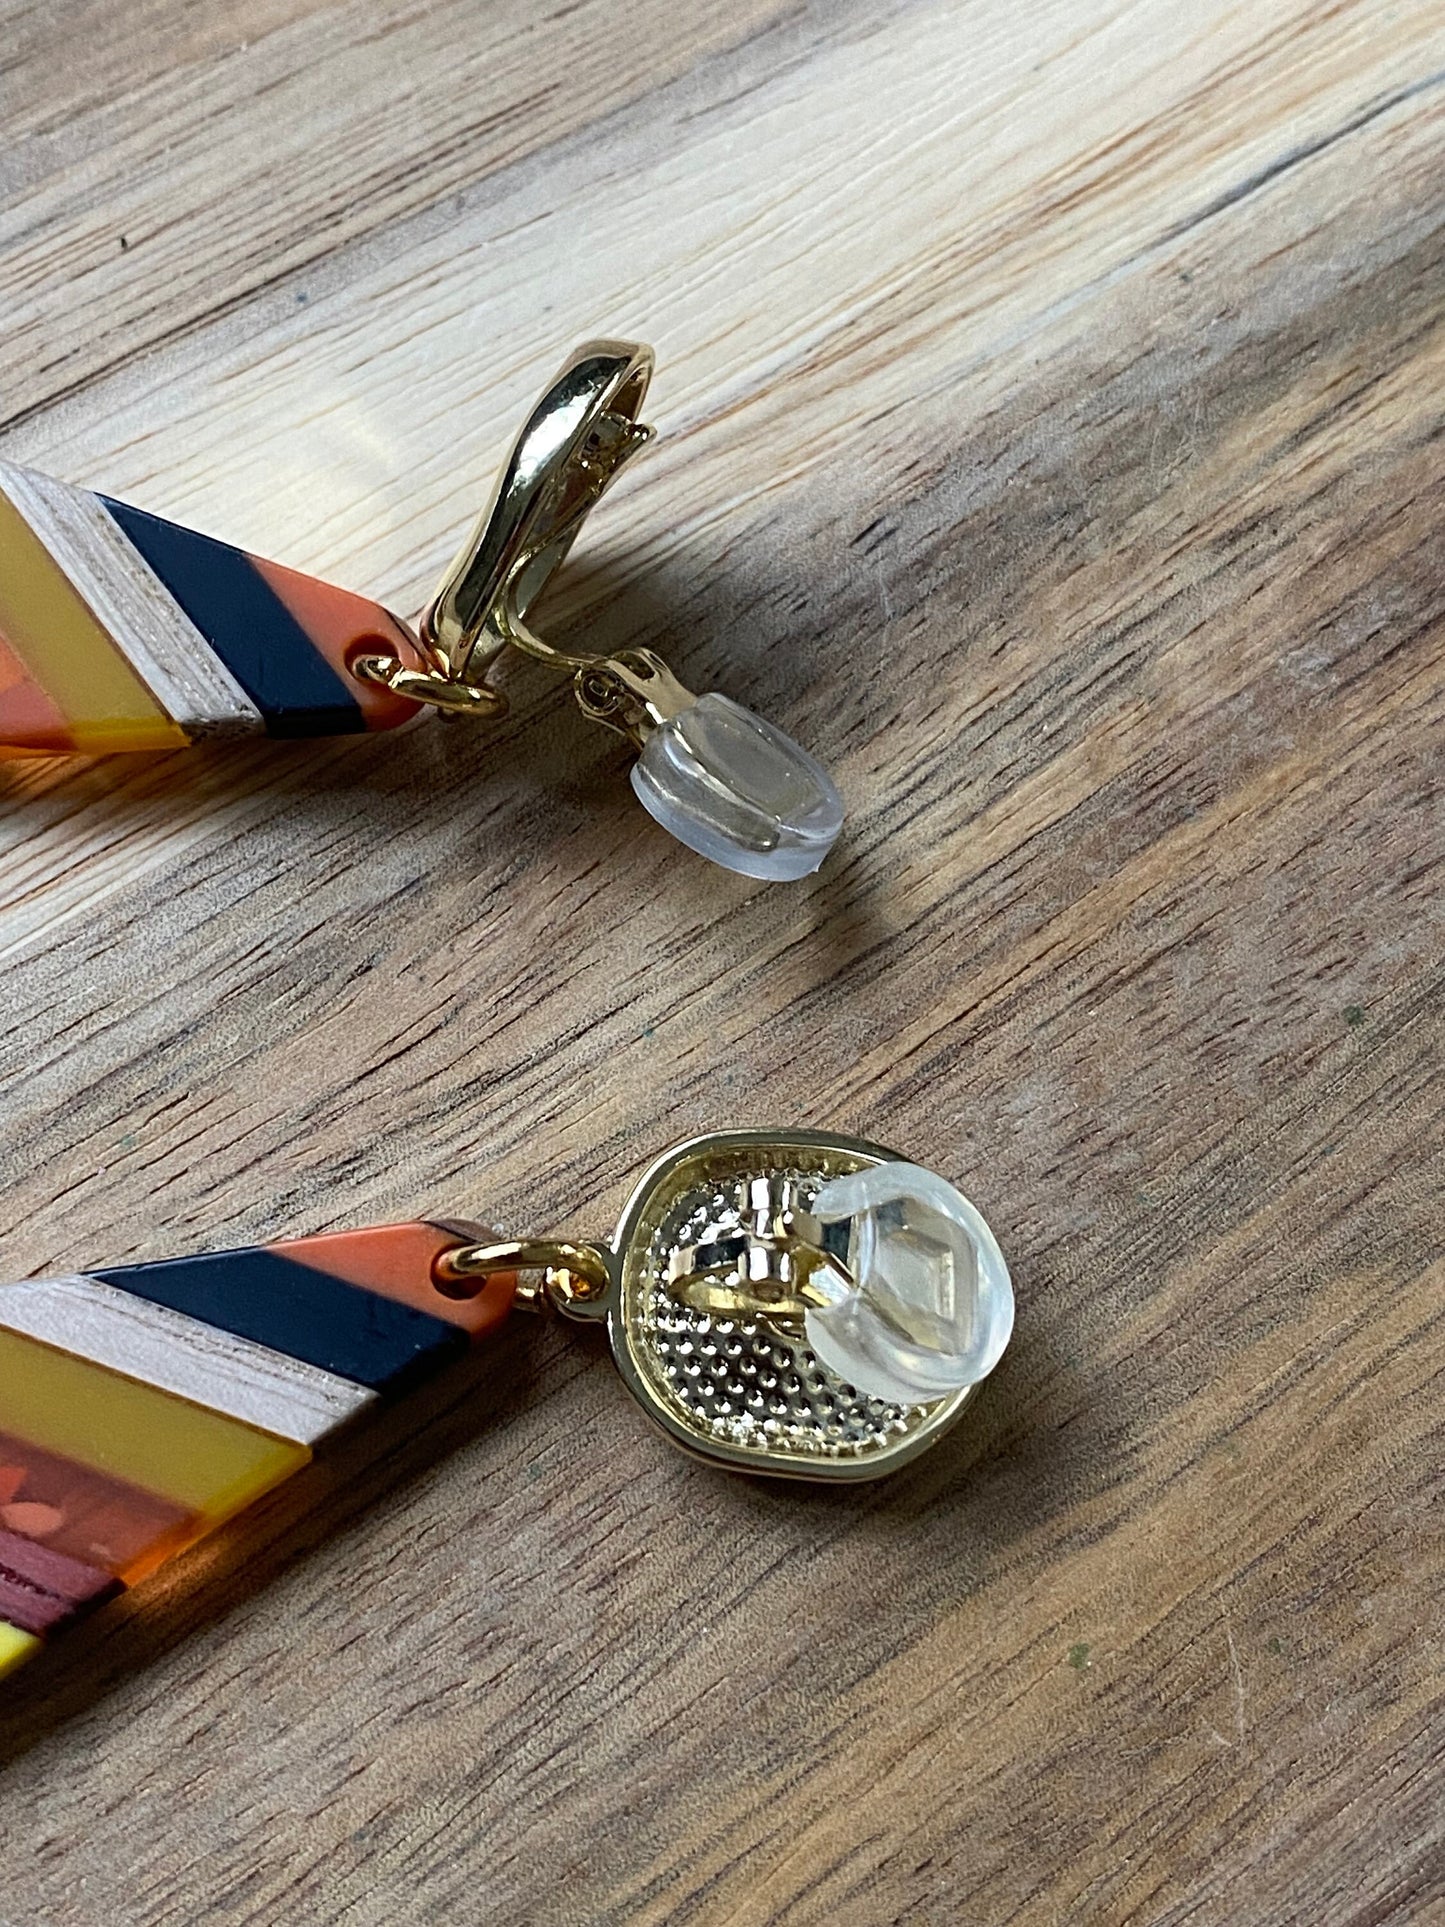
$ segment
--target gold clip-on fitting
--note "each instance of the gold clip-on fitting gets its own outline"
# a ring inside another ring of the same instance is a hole
[[[576,350],[533,410],[504,465],[491,500],[449,570],[419,626],[423,650],[446,678],[484,688],[497,657],[508,644],[575,674],[591,668],[596,658],[558,649],[527,628],[526,617],[565,558],[590,511],[631,456],[650,441],[654,431],[638,419],[654,367],[652,351],[643,345],[599,340]]]
[[[702,1241],[676,1247],[669,1256],[666,1281],[674,1298],[693,1309],[727,1317],[758,1318],[794,1324],[831,1301],[815,1278],[827,1266],[848,1279],[845,1256],[826,1249],[827,1229],[801,1205],[797,1180],[786,1175],[746,1178],[736,1186],[728,1221]]]
[[[523,1239],[504,1242],[466,1226],[473,1238],[435,1259],[436,1288],[453,1299],[475,1295],[495,1272],[519,1274],[517,1303],[604,1328],[625,1383],[653,1418],[689,1450],[742,1469],[806,1477],[865,1478],[905,1462],[949,1425],[1001,1355],[1012,1327],[1013,1299],[1006,1263],[978,1210],[941,1178],[867,1142],[811,1131],[708,1133],[665,1154],[645,1173],[610,1240]]]
[[[417,641],[429,668],[413,669],[392,655],[366,654],[352,664],[355,674],[440,709],[496,718],[507,710],[506,695],[490,680],[497,660],[509,646],[569,672],[583,714],[624,735],[640,752],[631,783],[649,813],[689,847],[733,870],[765,879],[799,878],[817,868],[842,827],[842,801],[824,769],[785,733],[718,693],[695,695],[650,649],[637,647],[608,656],[561,649],[532,630],[529,614],[565,559],[589,511],[654,431],[638,419],[655,365],[650,347],[604,339],[579,346],[534,408],[505,462],[493,496],[421,619]]]

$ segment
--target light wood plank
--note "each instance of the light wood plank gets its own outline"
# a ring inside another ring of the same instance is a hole
[[[789,892],[712,874],[662,840],[628,795],[623,754],[524,665],[504,724],[351,744],[231,746],[151,764],[5,771],[0,956],[11,1023],[0,1048],[8,1271],[38,1271],[430,1212],[480,1215],[510,1231],[605,1228],[647,1157],[694,1129],[775,1119],[872,1134],[957,1179],[997,1229],[1020,1294],[1015,1347],[952,1442],[891,1485],[850,1495],[752,1488],[669,1455],[585,1340],[521,1322],[472,1376],[379,1423],[209,1554],[7,1682],[8,1907],[22,1919],[662,1926],[1413,1927],[1443,1906],[1439,1730],[1440,780],[1445,602],[1438,563],[1445,413],[1445,32],[1425,0],[1168,7],[1163,0],[868,0],[790,13],[599,0],[563,14],[250,1],[226,21],[148,0],[143,37],[69,6],[18,16],[8,85],[24,84],[0,243],[8,430],[2,452],[414,610],[450,554],[529,398],[573,339],[603,331],[657,342],[656,444],[608,503],[552,617],[573,638],[642,642],[788,727],[836,770],[852,816],[821,876]],[[45,105],[33,78],[67,34],[84,41]]]

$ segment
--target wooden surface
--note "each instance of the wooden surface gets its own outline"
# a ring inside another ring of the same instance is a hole
[[[1007,1927],[1403,1927],[1445,1918],[1441,1777],[1441,738],[1445,620],[1445,25],[1437,0],[1037,0],[522,4],[6,0],[3,43],[2,453],[414,609],[455,544],[524,405],[572,340],[605,330],[656,341],[659,443],[603,512],[556,619],[607,643],[636,638],[792,728],[836,770],[852,811],[844,844],[812,884],[768,889],[710,870],[663,839],[631,801],[622,753],[524,665],[505,726],[3,772],[4,1270],[16,1276],[442,1210],[529,1230],[605,1228],[650,1154],[708,1125],[825,1122],[893,1142],[966,1186],[1015,1263],[1017,1341],[964,1428],[916,1469],[856,1494],[755,1487],[690,1464],[645,1426],[598,1349],[559,1330],[517,1327],[481,1370],[296,1485],[7,1688],[0,1745],[5,1927],[294,1922]]]

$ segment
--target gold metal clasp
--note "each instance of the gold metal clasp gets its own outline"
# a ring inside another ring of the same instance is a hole
[[[506,460],[490,501],[453,562],[418,626],[418,643],[430,669],[413,670],[393,656],[360,656],[353,672],[410,698],[456,712],[495,717],[506,711],[506,696],[489,681],[494,663],[509,645],[571,673],[580,708],[640,744],[652,728],[691,705],[695,698],[649,650],[631,650],[612,657],[562,650],[529,627],[528,614],[564,561],[590,511],[633,455],[651,440],[654,431],[639,419],[655,363],[651,348],[641,344],[599,339],[577,347],[532,411]]]
[[[519,1304],[604,1327],[622,1380],[646,1413],[678,1444],[714,1463],[754,1473],[832,1481],[864,1479],[895,1469],[932,1444],[958,1418],[974,1387],[932,1390],[904,1405],[868,1391],[829,1367],[815,1351],[808,1316],[828,1300],[816,1287],[825,1263],[848,1281],[848,1232],[812,1210],[824,1185],[888,1166],[912,1169],[883,1147],[830,1133],[764,1130],[713,1132],[681,1144],[653,1162],[634,1191],[610,1240],[529,1239],[501,1241],[465,1226],[475,1241],[440,1255],[432,1271],[437,1290],[450,1297],[470,1297],[496,1272],[520,1272]]]
[[[785,732],[716,691],[695,695],[652,650],[635,646],[607,654],[558,647],[531,627],[533,607],[563,563],[588,513],[653,431],[638,419],[653,368],[652,350],[637,344],[598,340],[576,350],[533,410],[507,459],[489,503],[421,619],[412,652],[360,654],[351,664],[354,674],[439,709],[494,718],[506,712],[507,698],[491,679],[496,660],[510,647],[568,673],[574,696],[585,716],[624,736],[639,754],[630,781],[642,808],[693,852],[739,874],[767,881],[791,881],[813,874],[834,844],[843,823],[843,802],[825,769]]]
[[[847,1278],[843,1257],[826,1249],[826,1228],[803,1207],[795,1177],[771,1175],[742,1179],[735,1187],[727,1224],[708,1238],[673,1249],[665,1272],[670,1293],[678,1302],[698,1311],[726,1317],[760,1318],[793,1324],[805,1317],[807,1310],[827,1305],[829,1297],[814,1280],[824,1266]]]
[[[600,1246],[560,1240],[524,1239],[462,1245],[440,1253],[433,1267],[433,1283],[443,1295],[461,1300],[475,1296],[489,1277],[502,1272],[520,1273],[515,1302],[523,1308],[541,1311],[555,1309],[571,1315],[588,1316],[590,1307],[600,1305],[614,1282],[606,1253]]]
[[[770,1175],[737,1181],[723,1223],[697,1242],[674,1247],[666,1264],[667,1289],[679,1305],[720,1316],[797,1323],[809,1308],[827,1304],[830,1298],[812,1280],[825,1265],[847,1276],[842,1258],[826,1249],[827,1230],[802,1206],[796,1178]],[[440,1253],[433,1266],[433,1282],[443,1295],[460,1299],[474,1296],[489,1277],[503,1272],[520,1274],[516,1301],[523,1309],[592,1317],[613,1286],[616,1255],[603,1245],[558,1239],[519,1239],[465,1244]]]

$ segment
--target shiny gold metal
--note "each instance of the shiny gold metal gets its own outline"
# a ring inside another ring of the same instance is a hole
[[[458,1246],[439,1254],[433,1266],[433,1282],[443,1295],[459,1299],[474,1296],[488,1277],[500,1272],[541,1273],[543,1283],[540,1291],[525,1278],[519,1281],[516,1303],[526,1309],[544,1310],[551,1308],[586,1316],[585,1306],[600,1301],[612,1285],[612,1274],[606,1253],[597,1246],[560,1240],[531,1239],[499,1241]]]
[[[639,648],[586,662],[574,672],[574,694],[585,715],[616,730],[640,747],[651,729],[688,709],[697,698],[680,683],[665,663],[650,650]]]
[[[349,665],[352,673],[362,679],[385,687],[398,695],[448,711],[486,716],[500,715],[506,708],[506,700],[500,693],[486,686],[475,686],[451,680],[434,670],[420,671],[409,668],[393,655],[363,654],[353,658]]]
[[[626,464],[652,438],[653,430],[638,419],[654,367],[652,350],[641,344],[599,339],[576,348],[529,416],[502,470],[490,501],[454,560],[420,622],[417,641],[431,671],[410,670],[396,657],[369,654],[352,662],[353,673],[438,708],[485,716],[504,714],[507,698],[488,681],[494,662],[508,645],[571,673],[577,701],[584,712],[641,744],[649,730],[695,700],[649,650],[631,650],[609,657],[561,649],[534,632],[527,617],[569,551],[588,513]]]
[[[651,349],[642,344],[604,340],[587,342],[574,351],[529,416],[503,468],[491,501],[459,552],[419,627],[422,647],[447,675],[476,682],[475,662],[508,641],[572,668],[581,660],[555,650],[523,628],[509,634],[506,620],[521,622],[567,554],[585,518],[629,458],[650,440],[653,432],[638,419],[655,364]]]
[[[957,1419],[975,1387],[920,1405],[900,1408],[864,1395],[826,1371],[809,1349],[801,1320],[819,1297],[811,1277],[824,1262],[846,1273],[846,1265],[807,1206],[819,1184],[899,1157],[866,1141],[807,1131],[730,1131],[699,1136],[664,1154],[644,1174],[610,1243],[527,1240],[479,1242],[442,1255],[434,1269],[439,1290],[464,1296],[494,1271],[529,1270],[543,1281],[522,1291],[520,1303],[606,1324],[614,1360],[627,1387],[652,1419],[678,1444],[711,1462],[754,1473],[827,1481],[868,1479],[892,1471],[927,1448]]]
[[[823,1307],[832,1301],[812,1280],[813,1271],[832,1262],[824,1252],[804,1248],[772,1249],[754,1246],[731,1263],[693,1268],[689,1253],[674,1252],[668,1266],[668,1287],[675,1300],[696,1310],[728,1317],[764,1318],[796,1324],[810,1308]]]
[[[663,1155],[643,1177],[613,1238],[619,1282],[607,1316],[614,1358],[628,1387],[658,1425],[692,1453],[743,1471],[827,1481],[868,1479],[893,1470],[926,1449],[958,1418],[973,1388],[919,1406],[895,1407],[864,1396],[824,1371],[808,1347],[800,1316],[808,1307],[807,1275],[824,1255],[825,1230],[806,1208],[814,1190],[826,1180],[900,1158],[899,1154],[863,1140],[809,1131],[731,1131],[696,1138]],[[736,1235],[751,1249],[752,1276],[731,1285],[749,1301],[741,1308],[713,1310],[688,1304],[677,1289],[687,1274],[686,1251],[701,1255]],[[794,1262],[792,1303],[781,1292],[784,1256]],[[758,1291],[778,1288],[778,1300],[766,1310],[756,1303]],[[772,1266],[777,1286],[757,1274]]]
[[[790,1289],[782,1285],[776,1292],[760,1291],[755,1281],[732,1270],[694,1272],[677,1281],[669,1280],[672,1295],[681,1303],[694,1310],[728,1318],[766,1318],[794,1325],[803,1318],[810,1307],[820,1307],[829,1302],[822,1292],[802,1279]]]
[[[831,1298],[813,1280],[823,1266],[847,1280],[847,1263],[824,1248],[825,1232],[818,1220],[801,1207],[798,1182],[787,1176],[763,1175],[746,1178],[735,1187],[736,1228],[707,1242],[680,1246],[670,1253],[666,1271],[667,1286],[677,1302],[714,1315],[768,1319],[796,1325],[810,1308],[826,1306]]]

